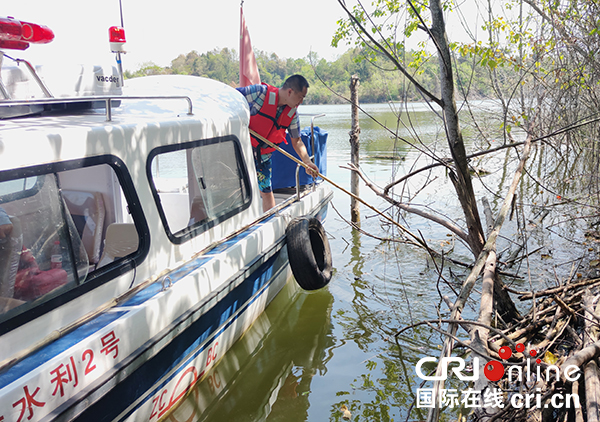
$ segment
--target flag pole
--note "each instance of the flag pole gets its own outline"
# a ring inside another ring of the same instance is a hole
[[[257,84],[261,83],[260,77],[250,38],[249,32],[247,28],[243,11],[243,5],[244,1],[242,0],[240,4],[240,34],[239,57],[239,87]]]

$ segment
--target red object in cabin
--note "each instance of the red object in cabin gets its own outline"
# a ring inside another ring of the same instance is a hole
[[[67,283],[68,279],[68,273],[62,268],[51,269],[47,271],[41,271],[38,266],[31,252],[24,247],[21,255],[19,269],[17,273],[14,289],[14,298],[28,301],[33,300]]]
[[[67,283],[68,279],[67,272],[63,269],[50,269],[52,270],[43,271],[31,277],[25,285],[23,290],[20,291],[20,299],[25,300],[32,300],[44,295]],[[15,284],[15,294],[17,289]]]
[[[25,50],[29,47],[29,43],[34,43],[43,44],[51,42],[54,38],[54,34],[52,30],[46,26],[17,20],[11,17],[0,17],[0,48],[9,49]]]

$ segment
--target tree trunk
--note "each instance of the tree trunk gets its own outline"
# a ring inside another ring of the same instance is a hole
[[[432,20],[431,33],[437,48],[440,65],[440,78],[443,114],[446,134],[452,157],[454,161],[455,173],[451,173],[450,177],[453,183],[466,219],[470,249],[476,258],[481,251],[485,241],[481,222],[476,202],[470,174],[468,168],[467,156],[459,124],[458,112],[456,105],[451,56],[445,30],[445,24],[440,0],[431,0],[430,5]]]

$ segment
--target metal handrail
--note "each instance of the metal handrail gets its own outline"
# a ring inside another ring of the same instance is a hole
[[[193,115],[193,104],[191,98],[187,96],[126,96],[106,95],[104,96],[68,97],[34,99],[24,100],[4,100],[0,99],[0,107],[5,106],[17,106],[40,105],[62,104],[79,103],[97,101],[104,101],[106,105],[106,121],[111,121],[112,117],[112,101],[127,100],[156,100],[165,99],[169,100],[178,99],[185,99],[188,103],[188,110],[187,115]]]
[[[314,120],[320,117],[324,117],[325,115],[325,113],[319,113],[321,114],[312,115],[311,122],[311,149],[314,157],[315,152],[314,145]]]
[[[46,97],[52,98],[53,96],[46,85],[37,73],[34,67],[26,60],[17,58],[17,59],[11,57],[4,53],[5,52],[0,51],[0,69],[2,66],[3,58],[6,57],[12,60],[18,64],[24,63],[35,81],[38,85]],[[11,98],[4,84],[0,80],[0,92],[5,99],[10,100]]]
[[[323,117],[327,114],[323,113],[318,114],[302,114],[304,115],[311,116],[311,148],[312,154],[309,158],[314,162],[315,151],[314,142],[314,120],[320,117]],[[296,190],[297,200],[300,201],[300,191],[299,172],[302,165],[298,164],[297,165],[295,176],[296,184]],[[315,178],[311,176],[313,180],[312,186],[314,190],[315,182]]]
[[[28,69],[34,79],[46,97],[50,98],[54,97],[46,85],[39,76],[37,72],[33,66],[32,67],[31,63],[26,60],[22,59],[16,59],[14,60],[18,63],[16,64],[24,63]]]
[[[3,82],[0,73],[0,96],[1,94],[4,99],[10,99],[10,96],[7,89]],[[2,67],[4,56],[5,56],[3,52],[1,55],[0,53],[0,72]]]

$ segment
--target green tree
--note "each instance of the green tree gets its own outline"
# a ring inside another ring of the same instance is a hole
[[[388,65],[374,66],[367,48],[356,47],[347,51],[335,60],[328,61],[313,53],[304,58],[280,58],[276,54],[256,51],[257,61],[262,81],[275,86],[281,86],[286,78],[294,74],[302,74],[309,80],[310,88],[305,104],[343,103],[349,95],[349,86],[350,75],[357,74],[361,79],[360,102],[379,103],[406,99],[416,101],[423,100],[418,92],[405,86],[400,76]],[[126,71],[125,76],[129,78],[160,74],[178,74],[208,77],[235,86],[239,78],[239,61],[236,50],[224,49],[216,49],[202,54],[194,50],[186,54],[181,54],[171,61],[171,65],[165,68],[158,66],[151,62],[145,63],[136,71]],[[414,77],[423,87],[432,92],[439,92],[439,78],[436,73],[436,66],[432,60],[423,60],[418,53],[410,51],[405,53]],[[457,69],[459,79],[467,80],[469,92],[465,93],[465,97],[479,98],[490,91],[489,85],[480,67],[476,73],[478,77],[474,78],[470,59],[459,55]]]
[[[165,74],[169,74],[170,70],[161,67],[152,62],[144,62],[138,70],[134,72],[126,71],[124,73],[124,77],[129,79],[130,78],[155,75]]]

